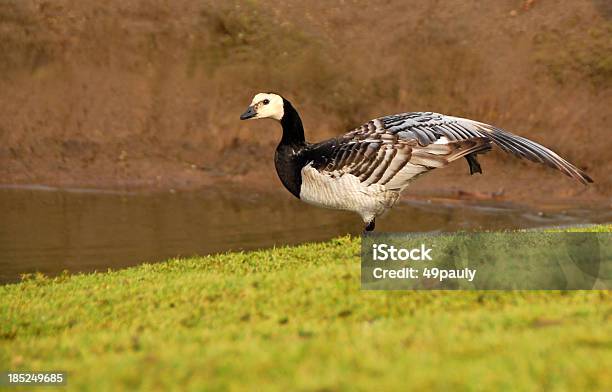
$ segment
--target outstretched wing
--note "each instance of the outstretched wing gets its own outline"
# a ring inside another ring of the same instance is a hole
[[[412,112],[387,116],[375,119],[342,136],[313,145],[306,152],[306,159],[312,162],[313,167],[322,173],[333,177],[348,174],[356,176],[364,185],[379,184],[391,189],[402,189],[418,176],[435,168],[444,166],[455,160],[468,155],[486,152],[495,144],[505,151],[514,155],[550,166],[583,183],[592,182],[588,175],[548,149],[527,139],[512,134],[490,125],[470,120],[428,112]]]
[[[443,135],[429,127],[419,128],[432,119],[433,113],[406,113],[401,115],[391,116],[375,119],[344,135],[312,146],[307,153],[312,158],[308,159],[317,170],[332,177],[337,177],[347,174],[356,176],[365,185],[379,184],[391,189],[401,190],[417,177],[433,169],[444,166],[454,160],[469,154],[487,151],[490,147],[490,140],[477,134],[471,135],[466,134],[462,137],[444,138]]]

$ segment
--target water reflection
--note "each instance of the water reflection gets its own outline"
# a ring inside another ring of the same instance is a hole
[[[62,271],[98,271],[163,260],[175,256],[201,255],[232,250],[244,250],[322,240],[347,233],[358,234],[362,227],[361,219],[350,213],[321,209],[307,205],[283,193],[263,194],[234,189],[212,189],[205,191],[178,193],[123,194],[110,192],[70,191],[54,191],[35,189],[0,189],[0,283],[16,281],[20,274],[38,271],[48,274],[56,274]],[[609,209],[574,209],[543,214],[509,205],[485,203],[471,204],[449,200],[445,202],[428,203],[423,201],[404,202],[377,223],[377,231],[442,231],[531,227],[549,225],[605,222],[612,220]]]

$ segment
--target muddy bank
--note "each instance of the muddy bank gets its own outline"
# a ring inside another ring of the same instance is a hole
[[[562,5],[540,1],[506,0],[483,5],[456,1],[445,2],[391,1],[379,4],[356,0],[331,5],[327,2],[299,2],[127,1],[11,1],[0,3],[0,184],[41,184],[103,188],[190,189],[225,181],[263,188],[280,187],[270,162],[280,130],[273,122],[241,123],[237,118],[256,91],[278,91],[292,100],[301,112],[310,141],[337,135],[379,115],[412,110],[430,110],[489,122],[542,143],[589,172],[597,182],[587,189],[554,172],[495,153],[483,158],[484,176],[469,177],[462,163],[423,178],[411,189],[416,194],[470,194],[532,201],[553,199],[610,200],[612,193],[612,140],[610,133],[612,98],[612,27],[610,7],[603,1],[581,0]]]

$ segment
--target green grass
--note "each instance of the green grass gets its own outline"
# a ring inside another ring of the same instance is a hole
[[[608,291],[544,292],[360,292],[359,239],[346,237],[323,243],[245,253],[235,253],[171,261],[111,272],[50,278],[34,277],[20,283],[0,287],[0,370],[66,370],[69,374],[67,390],[174,389],[238,390],[248,388],[286,390],[402,389],[427,390],[612,390],[612,294]],[[602,226],[597,230],[612,231],[612,226]]]

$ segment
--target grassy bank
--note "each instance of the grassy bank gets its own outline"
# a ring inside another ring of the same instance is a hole
[[[432,388],[468,390],[612,390],[612,293],[605,291],[553,292],[362,292],[359,288],[359,239],[345,237],[324,243],[262,251],[177,260],[107,273],[30,279],[18,284],[0,287],[0,368],[15,370],[68,370],[68,390],[114,390],[123,389],[166,390],[176,387],[215,390],[256,386],[260,389],[338,390],[358,386],[362,389],[386,388],[428,390]],[[612,230],[612,225],[598,230]]]

